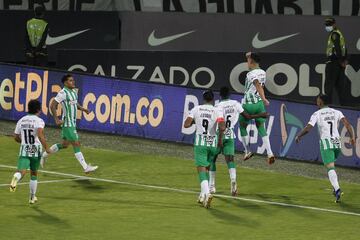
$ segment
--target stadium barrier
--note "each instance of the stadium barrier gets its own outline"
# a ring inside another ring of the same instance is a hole
[[[217,91],[224,85],[239,93],[243,93],[245,76],[248,70],[244,52],[229,53],[223,52],[191,52],[169,51],[134,51],[112,50],[90,50],[59,50],[57,63],[59,68],[72,71],[78,71],[103,75],[142,80],[147,81],[192,87],[209,88]],[[287,54],[261,53],[261,66],[267,73],[266,92],[267,96],[298,101],[314,102],[315,96],[324,91],[325,69],[324,56],[319,54]],[[348,106],[360,106],[360,83],[359,79],[360,55],[350,55],[350,64],[347,68],[342,90],[340,96],[342,104]]]
[[[185,130],[182,125],[190,109],[201,102],[202,90],[169,85],[140,82],[133,80],[114,79],[107,77],[74,73],[78,89],[79,103],[90,110],[90,114],[78,112],[78,128],[91,131],[124,135],[186,143],[192,143],[193,139],[194,127]],[[67,72],[61,71],[47,70],[16,65],[0,64],[0,119],[17,120],[25,115],[27,102],[31,99],[39,99],[42,103],[42,117],[48,125],[55,125],[49,111],[50,103],[61,88],[60,78]],[[310,161],[320,161],[317,132],[315,129],[298,145],[294,143],[294,137],[299,130],[306,125],[312,113],[317,109],[315,105],[309,105],[275,100],[271,100],[271,104],[267,110],[271,115],[267,121],[266,126],[274,152],[277,156]],[[357,138],[356,147],[352,148],[347,143],[349,139],[344,128],[341,124],[340,129],[343,145],[342,151],[343,155],[338,159],[338,164],[343,166],[360,167],[360,138]],[[260,154],[264,153],[265,149],[254,125],[250,124],[247,129],[250,133],[251,149]],[[354,127],[356,135],[360,137],[360,111],[341,109]],[[243,150],[240,142],[236,140],[236,150]],[[242,94],[233,94],[232,98],[241,100]]]

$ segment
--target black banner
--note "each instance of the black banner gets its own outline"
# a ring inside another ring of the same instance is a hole
[[[56,50],[62,48],[76,48],[80,49],[87,48],[91,48],[106,49],[119,47],[119,21],[117,13],[113,12],[62,12],[53,11],[45,13],[45,19],[49,24],[49,34],[47,39],[47,43],[49,55],[49,61],[55,61],[56,57]],[[25,55],[24,51],[25,47],[24,40],[26,32],[26,21],[34,16],[33,11],[0,11],[0,29],[2,29],[2,36],[0,39],[0,61],[15,62],[25,62]]]
[[[48,10],[91,11],[141,11],[164,12],[187,12],[226,13],[266,14],[325,15],[329,15],[354,16],[359,15],[359,0],[267,0],[4,0],[0,1],[0,9],[17,9],[28,10],[33,9],[35,4],[43,2]]]
[[[244,52],[234,53],[204,52],[164,52],[107,50],[61,50],[58,54],[58,67],[65,70],[86,72],[95,74],[126,78],[160,83],[180,85],[199,88],[209,88],[217,90],[224,85],[229,86],[235,91],[242,93],[244,89],[244,80],[248,70]],[[322,55],[310,54],[281,54],[263,53],[261,66],[267,73],[266,94],[271,97],[303,101],[314,101],[315,97],[323,91],[325,75],[325,60]],[[347,66],[344,82],[344,91],[339,94],[346,106],[360,106],[360,55],[353,55],[351,59],[351,64]]]
[[[325,54],[329,32],[325,32],[324,17],[320,16],[295,16],[261,15],[221,14],[196,14],[174,13],[161,13],[125,12],[120,15],[122,23],[122,30],[121,48],[128,50],[155,50],[178,51],[202,51],[231,52],[255,50],[256,51],[274,53],[294,53]],[[360,30],[358,17],[336,17],[337,25],[344,35],[349,54],[360,54]]]

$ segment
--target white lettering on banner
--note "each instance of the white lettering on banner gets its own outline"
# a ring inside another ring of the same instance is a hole
[[[83,71],[86,72],[87,70],[87,69],[84,65],[78,64],[77,64],[70,66],[68,69],[68,71],[73,71],[78,70],[78,69]]]
[[[189,74],[185,68],[178,66],[172,66],[170,67],[169,80],[169,84],[174,84],[174,76],[176,71],[179,72],[181,72],[183,74],[184,78],[182,81],[182,83],[178,85],[186,86],[188,84],[189,80],[190,79]]]
[[[315,66],[315,71],[320,74],[321,74],[322,78],[322,86],[321,93],[324,94],[325,94],[325,71],[326,65],[324,64],[319,64]]]
[[[233,68],[230,74],[230,78],[229,80],[230,84],[234,90],[240,93],[244,93],[244,91],[245,89],[243,84],[241,84],[240,79],[239,80],[241,73],[249,71],[248,70],[248,68],[247,63],[240,63]]]
[[[130,65],[128,65],[127,68],[129,70],[137,70],[137,71],[132,77],[132,79],[137,79],[141,73],[142,73],[145,68],[144,66]]]
[[[96,75],[100,75],[105,76],[105,73],[101,65],[98,65],[96,69],[95,70],[94,74]]]
[[[162,74],[161,70],[159,66],[155,67],[154,71],[151,76],[149,80],[151,82],[153,82],[166,83],[163,73]]]
[[[302,64],[300,65],[299,74],[299,79],[301,79],[301,81],[299,81],[299,94],[302,96],[315,96],[319,95],[320,91],[319,88],[310,86],[310,67],[306,64]]]
[[[209,68],[205,67],[201,67],[196,69],[195,70],[192,74],[191,78],[192,82],[195,87],[204,88],[209,88],[213,85],[215,81],[215,77],[214,72]],[[205,72],[209,74],[210,78],[208,83],[204,85],[199,85],[196,79],[197,74],[201,72]]]
[[[355,71],[355,70],[351,65],[347,65],[345,72],[345,74],[349,79],[351,83],[351,93],[353,97],[359,97],[360,95],[360,69],[359,71]]]
[[[293,91],[296,88],[297,84],[297,74],[296,72],[290,65],[282,63],[276,63],[278,64],[271,65],[266,71],[267,76],[267,80],[265,84],[266,88],[272,93],[276,95],[287,95]],[[274,80],[274,79],[277,74],[285,74],[287,79],[286,83],[282,85],[278,85]]]
[[[199,102],[196,96],[192,95],[186,95],[185,98],[183,114],[182,128],[181,132],[188,135],[193,134],[195,131],[195,125],[194,125],[189,128],[184,128],[183,125],[184,122],[188,116],[191,109],[199,105]]]

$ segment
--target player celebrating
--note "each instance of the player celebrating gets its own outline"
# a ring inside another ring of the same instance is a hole
[[[210,164],[210,161],[216,153],[217,149],[217,146],[222,146],[222,136],[225,129],[225,125],[223,115],[221,111],[213,106],[214,95],[212,91],[210,90],[203,93],[204,104],[195,107],[190,111],[189,115],[185,121],[184,126],[186,128],[190,128],[195,122],[196,126],[196,134],[194,144],[194,149],[195,161],[200,181],[201,191],[198,202],[203,204],[204,207],[209,208],[213,197],[210,193],[209,188],[209,177],[208,172]],[[216,133],[217,127],[219,127],[219,134]]]
[[[343,123],[350,135],[350,144],[355,145],[355,137],[352,128],[350,124],[341,111],[336,110],[328,107],[330,100],[329,96],[325,95],[319,95],[317,98],[317,106],[321,109],[314,113],[311,117],[309,122],[305,128],[298,134],[295,140],[298,144],[300,142],[302,137],[305,135],[317,124],[320,137],[320,150],[322,159],[324,164],[327,168],[329,180],[333,188],[333,193],[336,199],[335,202],[339,202],[342,193],[340,188],[337,175],[335,169],[335,162],[339,155],[341,151],[341,141],[340,136],[338,130],[338,125],[340,121]]]
[[[222,109],[226,127],[224,134],[223,141],[223,146],[215,157],[211,162],[210,169],[209,173],[210,193],[215,193],[216,191],[215,185],[216,163],[217,155],[221,152],[225,156],[225,160],[227,164],[229,172],[230,178],[230,186],[232,196],[236,196],[237,192],[236,173],[236,169],[234,160],[235,150],[235,135],[234,128],[240,113],[245,119],[258,118],[266,118],[267,114],[266,112],[254,115],[250,115],[245,112],[242,106],[238,101],[229,99],[230,91],[228,87],[222,87],[220,90],[220,94],[221,100],[216,106],[217,108]]]
[[[265,108],[264,104],[267,106],[271,103],[266,99],[263,88],[265,84],[266,80],[266,75],[265,71],[259,68],[260,57],[256,53],[248,52],[246,55],[248,67],[250,71],[246,75],[245,87],[245,91],[243,101],[243,107],[246,112],[250,114],[257,114],[265,112]],[[265,123],[266,119],[262,118],[256,118],[255,120],[258,131],[260,136],[261,136],[267,152],[268,158],[268,163],[272,165],[275,161],[275,158],[271,149],[270,141],[265,128]],[[250,121],[243,116],[239,117],[240,125],[241,139],[245,150],[244,161],[245,161],[252,157],[253,153],[250,151],[249,142],[249,137],[246,129],[249,122]]]
[[[15,192],[16,190],[17,184],[24,176],[29,168],[31,173],[31,179],[29,184],[30,190],[30,194],[29,203],[33,204],[37,202],[36,192],[37,190],[37,172],[39,167],[40,159],[43,146],[47,153],[50,153],[50,150],[47,145],[44,134],[44,130],[45,124],[43,120],[39,117],[41,110],[41,103],[37,100],[31,100],[28,104],[28,115],[24,116],[17,122],[16,127],[14,134],[15,141],[21,143],[19,155],[17,170],[13,176],[10,186],[10,192]]]
[[[83,168],[84,172],[87,174],[96,170],[99,166],[92,166],[86,163],[85,159],[80,149],[80,144],[78,135],[76,129],[76,121],[77,109],[86,112],[88,115],[89,110],[82,107],[78,102],[78,96],[75,90],[75,81],[71,74],[67,74],[62,77],[62,83],[64,84],[64,88],[60,91],[55,98],[55,101],[52,102],[50,108],[56,124],[57,125],[62,127],[62,137],[63,141],[62,144],[56,143],[50,148],[53,153],[57,152],[62,149],[67,147],[71,144],[73,147],[76,159],[77,159]],[[62,120],[59,120],[56,113],[57,107],[60,102],[62,106]],[[49,154],[44,152],[44,153],[41,159],[41,165],[43,166]]]

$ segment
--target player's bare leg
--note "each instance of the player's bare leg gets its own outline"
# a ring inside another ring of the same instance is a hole
[[[9,188],[10,192],[15,192],[17,187],[18,182],[21,180],[26,173],[26,170],[17,170],[19,171],[15,172],[11,181],[10,186]]]
[[[236,196],[238,192],[236,178],[236,168],[234,160],[234,156],[230,155],[226,155],[225,158],[228,168],[230,179],[230,186],[231,194],[232,196]]]
[[[52,153],[50,154],[46,152],[43,153],[41,157],[40,164],[43,169],[44,167],[46,162],[49,155],[53,154],[57,152],[62,149],[66,149],[70,144],[70,142],[66,140],[62,140],[64,141],[60,144],[60,143],[55,144],[50,147],[50,149]]]
[[[256,125],[260,136],[262,137],[263,143],[266,149],[268,158],[267,159],[268,164],[272,165],[275,161],[275,157],[271,149],[271,145],[269,139],[269,137],[266,131],[265,126],[263,122],[256,122]]]
[[[249,125],[245,122],[240,122],[240,125],[241,141],[244,148],[244,155],[243,160],[245,161],[251,158],[254,154],[251,152],[249,142],[249,136],[247,132],[247,125]]]

